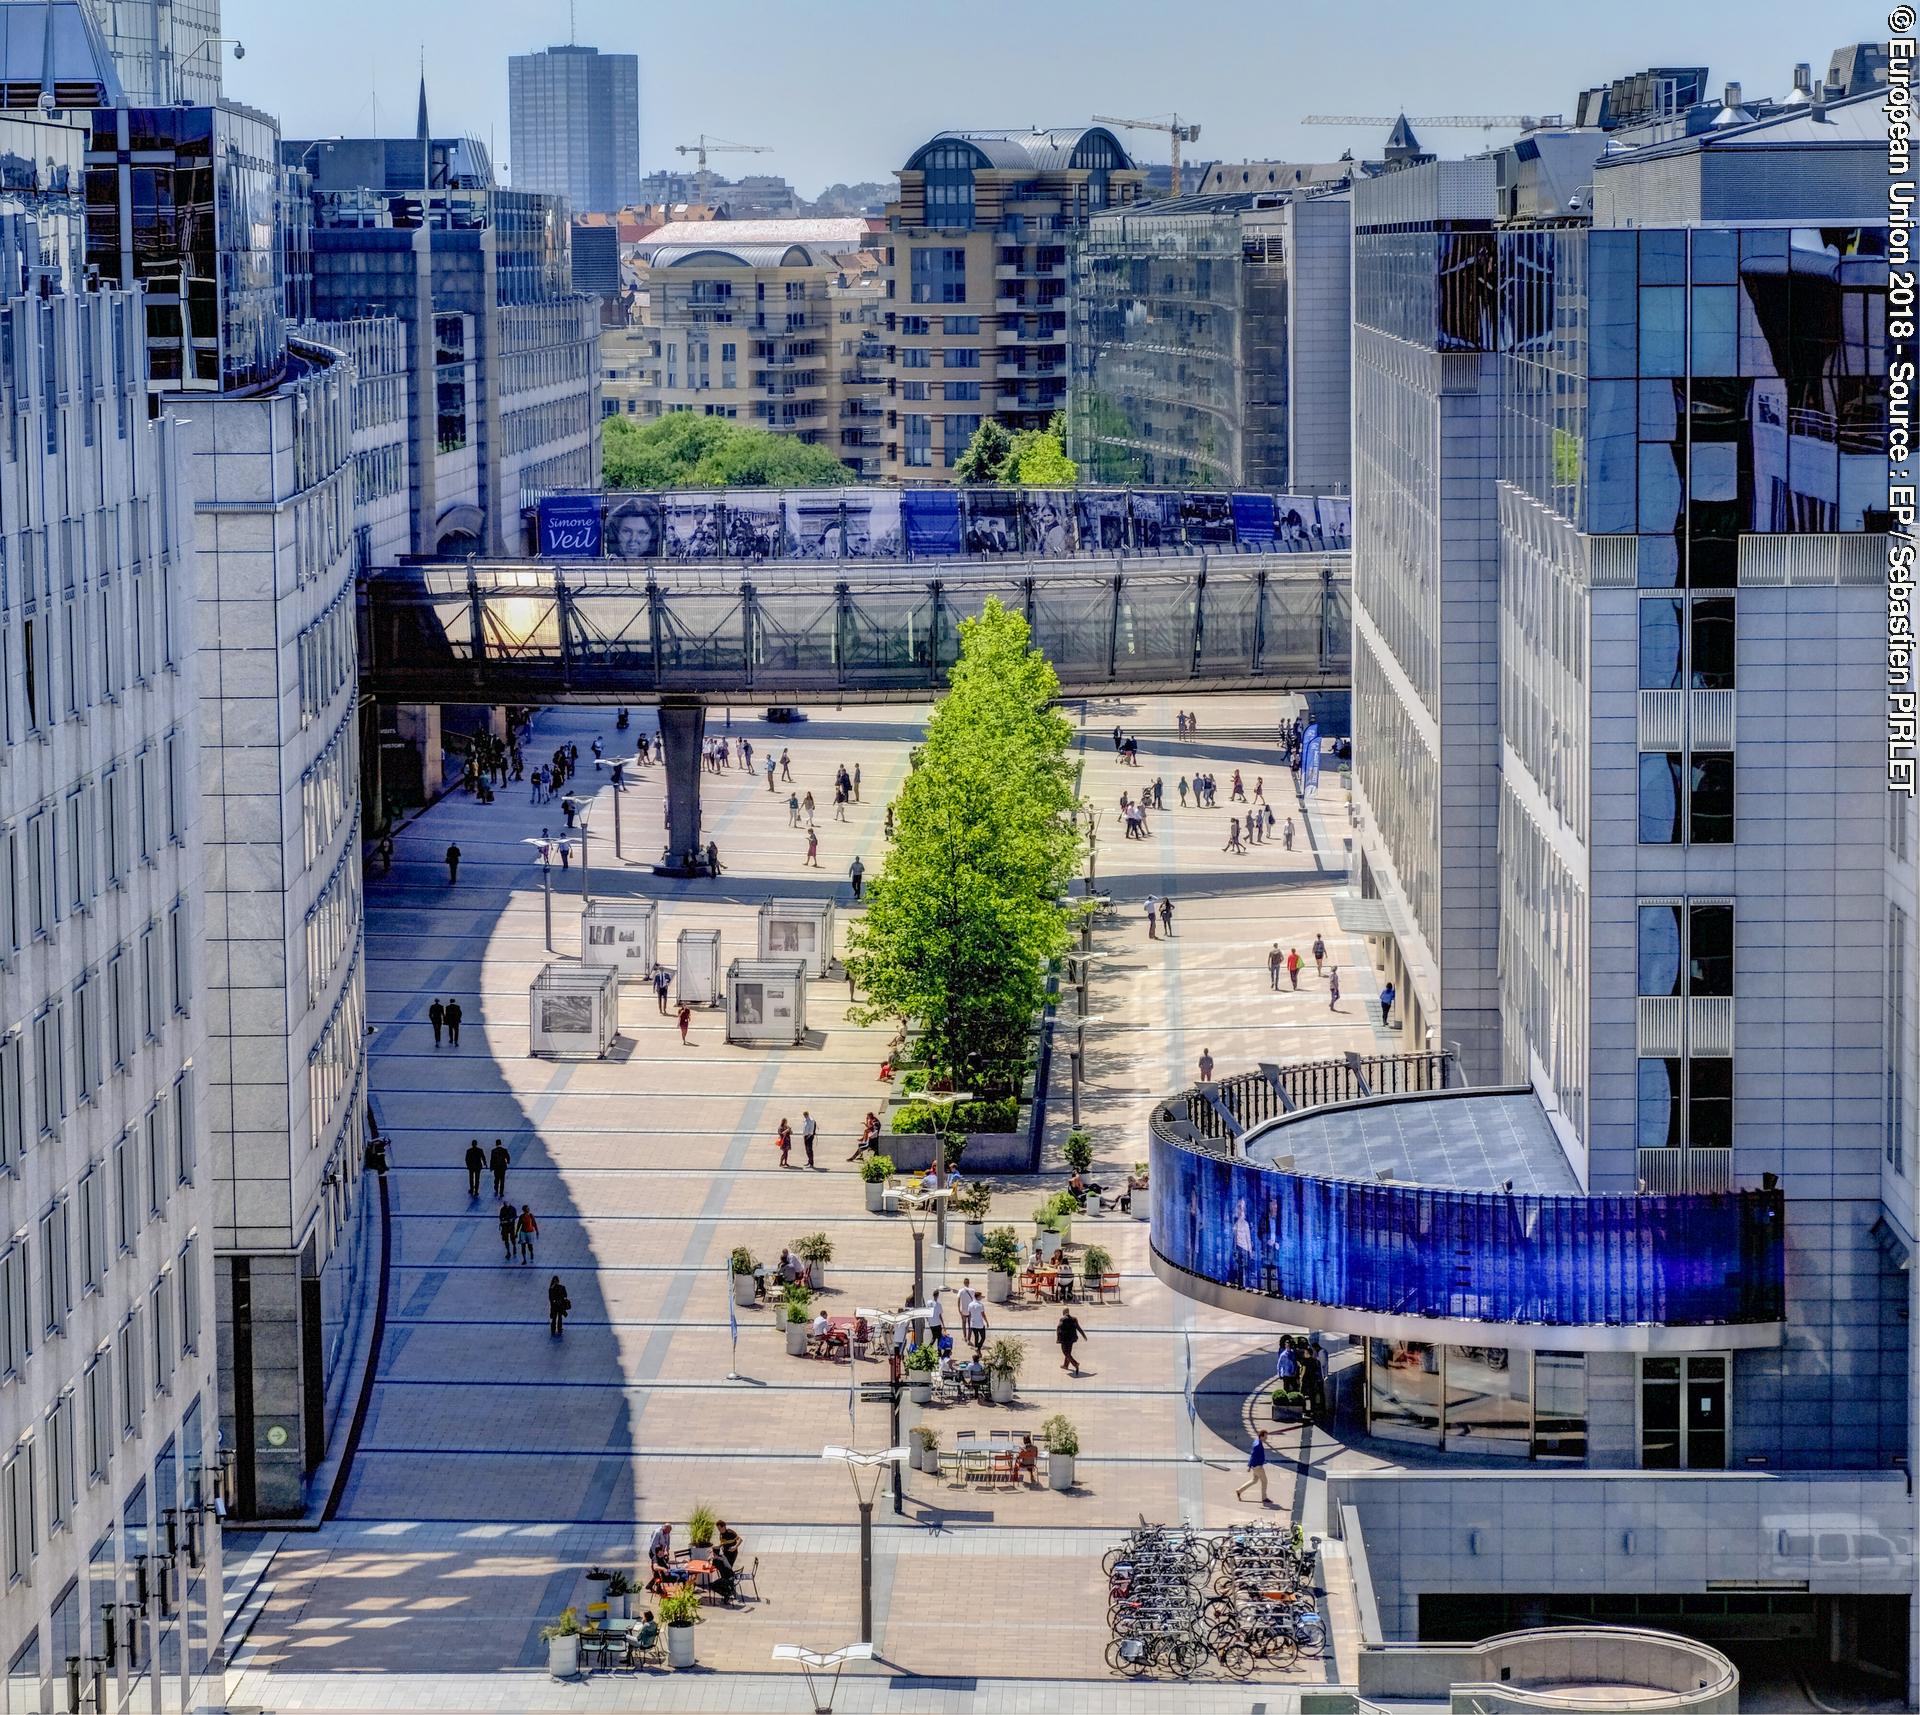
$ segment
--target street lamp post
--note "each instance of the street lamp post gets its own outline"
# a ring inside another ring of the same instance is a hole
[[[795,1661],[800,1664],[814,1708],[814,1715],[832,1715],[832,1703],[846,1662],[870,1660],[874,1654],[871,1642],[863,1642],[825,1653],[818,1653],[793,1644],[778,1644],[773,1647],[772,1658],[776,1662]],[[824,1672],[830,1667],[833,1671],[830,1680]]]
[[[556,841],[544,836],[540,838],[526,838],[523,842],[533,847],[541,866],[543,878],[543,902],[546,946],[549,953],[553,951],[551,866],[554,851],[563,844],[570,850],[570,842]]]
[[[914,1282],[913,1301],[917,1304],[924,1301],[923,1241],[928,1216],[938,1209],[943,1209],[945,1201],[952,1195],[946,1187],[929,1191],[900,1193],[896,1200],[908,1217],[914,1240]]]
[[[595,759],[595,769],[610,768],[613,791],[614,849],[616,858],[624,861],[622,841],[621,801],[625,790],[624,769],[640,764],[641,758],[636,754],[628,757]]]
[[[563,806],[571,805],[575,813],[574,825],[578,828],[581,838],[582,869],[583,873],[582,890],[583,903],[591,905],[589,828],[588,824],[591,801],[577,796],[569,796],[562,799]]]
[[[1070,1053],[1071,1083],[1071,1119],[1074,1127],[1078,1128],[1081,1122],[1081,1089],[1085,1049],[1085,1032],[1089,1026],[1106,1022],[1104,1017],[1089,1017],[1082,1014],[1075,1019],[1076,1042]]]
[[[860,1513],[861,1575],[861,1642],[871,1645],[873,1639],[872,1604],[872,1521],[873,1505],[880,1481],[888,1466],[905,1464],[907,1449],[896,1445],[880,1451],[869,1452],[833,1446],[823,1447],[822,1460],[844,1462],[849,1468]]]
[[[946,1191],[948,1178],[946,1168],[945,1131],[936,1131],[934,1168],[936,1191]],[[927,1104],[949,1106],[974,1099],[971,1092],[939,1092],[935,1093],[923,1093],[919,1099]],[[943,1200],[936,1208],[936,1243],[944,1248],[947,1242],[946,1217],[946,1204]],[[916,1284],[916,1298],[920,1294]]]

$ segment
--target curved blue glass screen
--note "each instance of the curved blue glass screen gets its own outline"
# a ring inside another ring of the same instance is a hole
[[[1274,1297],[1381,1314],[1563,1326],[1652,1324],[1678,1326],[1772,1322],[1784,1318],[1784,1211],[1777,1190],[1720,1195],[1549,1197],[1307,1178],[1156,1141],[1151,1146],[1152,1243],[1164,1260],[1203,1279]]]

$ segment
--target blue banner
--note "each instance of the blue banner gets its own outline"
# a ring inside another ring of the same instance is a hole
[[[1321,744],[1320,732],[1317,723],[1308,726],[1302,738],[1301,753],[1301,782],[1303,795],[1315,792],[1319,780]]]
[[[1274,497],[1268,495],[1248,494],[1234,494],[1231,498],[1235,535],[1241,548],[1269,548],[1274,541],[1276,513]]]
[[[598,495],[562,495],[542,497],[538,504],[539,552],[542,558],[572,558],[599,557],[602,552],[601,504]]]
[[[907,551],[912,555],[957,556],[962,550],[960,496],[954,489],[910,489],[901,494],[901,512]]]

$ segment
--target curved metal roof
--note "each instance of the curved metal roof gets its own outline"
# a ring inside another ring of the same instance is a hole
[[[982,165],[1003,170],[1044,172],[1066,170],[1074,164],[1074,157],[1091,138],[1100,137],[1110,143],[1126,169],[1133,165],[1130,155],[1110,129],[1101,125],[1033,130],[948,131],[936,134],[912,154],[903,171],[922,170],[923,157],[938,145],[961,142],[974,148]]]
[[[817,265],[820,261],[806,245],[756,244],[688,246],[684,245],[665,247],[655,251],[650,259],[653,266],[659,268],[680,267],[694,264],[739,266],[744,268],[799,267]]]

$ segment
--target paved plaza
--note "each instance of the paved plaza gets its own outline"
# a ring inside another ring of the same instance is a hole
[[[789,1356],[770,1310],[742,1310],[732,1344],[726,1257],[739,1244],[769,1261],[802,1233],[830,1236],[829,1311],[902,1304],[912,1288],[908,1222],[867,1212],[850,1147],[867,1110],[886,1111],[877,1075],[890,1030],[851,1024],[844,979],[810,985],[807,1042],[789,1050],[727,1046],[720,1012],[698,1011],[685,1045],[648,990],[627,988],[614,1054],[586,1064],[528,1057],[528,988],[545,955],[539,871],[526,841],[562,819],[516,783],[488,806],[454,793],[402,830],[391,874],[368,879],[367,988],[374,1104],[393,1142],[388,1302],[372,1401],[336,1519],[317,1531],[234,1539],[229,1559],[261,1576],[231,1683],[236,1707],[801,1707],[799,1686],[767,1672],[776,1641],[831,1649],[858,1636],[858,1548],[852,1483],[823,1445],[886,1446],[888,1408],[850,1393],[848,1368]],[[1075,1223],[1075,1243],[1105,1245],[1123,1278],[1118,1302],[1082,1306],[1084,1375],[1063,1374],[1051,1335],[1058,1308],[1026,1301],[992,1308],[993,1330],[1028,1340],[1017,1404],[929,1411],[949,1449],[958,1429],[1031,1428],[1064,1411],[1082,1438],[1075,1490],[981,1491],[910,1471],[901,1515],[882,1500],[876,1537],[876,1668],[841,1707],[1143,1707],[1108,1674],[1101,1552],[1141,1516],[1218,1526],[1260,1511],[1235,1499],[1252,1405],[1272,1368],[1272,1332],[1175,1296],[1149,1272],[1146,1223],[1116,1214]],[[1103,1182],[1145,1157],[1148,1102],[1192,1079],[1203,1048],[1220,1071],[1385,1048],[1365,946],[1336,930],[1331,896],[1343,882],[1344,796],[1330,773],[1310,814],[1297,803],[1270,736],[1291,701],[1249,696],[1201,701],[1199,736],[1178,738],[1172,701],[1078,704],[1085,793],[1101,810],[1098,875],[1116,908],[1098,927],[1083,1105]],[[591,814],[594,895],[657,899],[663,959],[683,927],[719,929],[727,958],[752,954],[756,909],[766,897],[836,896],[848,925],[848,862],[881,867],[883,807],[904,779],[925,708],[814,709],[805,724],[772,726],[715,708],[709,730],[753,739],[757,759],[791,750],[795,788],[818,801],[821,869],[807,869],[785,796],[737,769],[704,778],[706,824],[727,868],[720,882],[659,880],[662,769],[643,769],[621,806],[626,862],[613,858],[611,793],[588,761],[591,738],[628,749],[608,709],[539,716],[527,766],[569,739],[580,746]],[[592,1595],[588,1564],[638,1565],[653,1528],[702,1502],[743,1532],[763,1600],[712,1611],[697,1633],[702,1672],[547,1681],[540,1624]],[[1283,1430],[1268,1518],[1325,1529],[1318,1472],[1370,1459],[1321,1430]],[[511,1150],[508,1196],[534,1210],[541,1233],[531,1267],[504,1261],[491,1195],[470,1199],[461,1156],[473,1138]],[[1298,840],[1226,852],[1227,785],[1236,767],[1304,828]],[[1054,1056],[1045,1175],[1001,1194],[990,1219],[1030,1233],[1029,1209],[1062,1180],[1069,1062]],[[1342,969],[1341,1010],[1309,968],[1298,993],[1270,990],[1267,946],[1308,948],[1318,931]],[[774,1130],[808,1111],[819,1123],[818,1171],[778,1169]],[[1123,840],[1114,806],[1161,775],[1168,804],[1142,841]],[[578,951],[581,865],[555,875],[554,944],[563,958]],[[979,1263],[928,1238],[928,1287],[983,1279]],[[1202,769],[1220,777],[1221,808],[1179,810],[1175,782]],[[462,1041],[435,1048],[425,1013],[434,997],[462,1001]],[[833,769],[860,764],[863,796],[844,824],[831,819]],[[1150,892],[1175,899],[1173,939],[1148,940],[1139,903]],[[563,1340],[548,1334],[546,1285],[557,1273],[575,1307]],[[1140,767],[1123,768],[1110,741],[1116,723],[1140,736]],[[1294,1686],[1335,1679],[1333,1653],[1288,1676]],[[456,886],[441,859],[450,841],[464,853]]]

